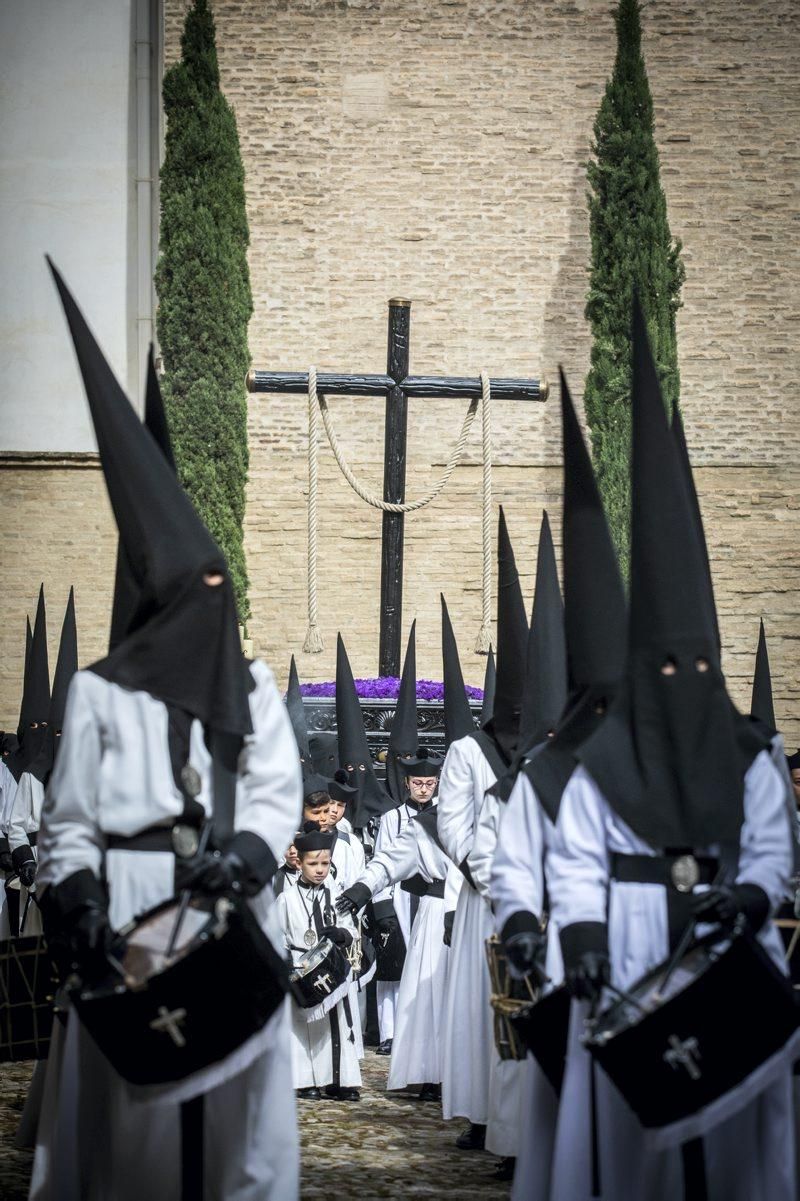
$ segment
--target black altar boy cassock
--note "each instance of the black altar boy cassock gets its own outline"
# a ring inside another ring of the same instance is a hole
[[[443,712],[445,735],[445,751],[452,742],[467,735],[474,727],[472,712],[466,692],[459,658],[457,645],[444,596],[440,594],[442,617],[442,646],[444,694],[443,703]]]
[[[417,685],[416,674],[415,637],[416,619],[411,626],[398,695],[389,735],[386,764],[386,780],[389,791],[396,805],[402,803],[406,795],[405,778],[400,759],[416,755],[418,746],[416,689]]]
[[[563,490],[562,545],[564,593],[564,618],[570,697],[554,736],[524,768],[548,817],[555,823],[563,791],[576,765],[575,753],[580,744],[598,728],[623,676],[625,668],[627,609],[622,581],[597,484],[569,391],[562,371],[561,388],[563,455]]]
[[[291,658],[286,698],[286,706],[294,734],[304,774],[313,770],[308,731],[298,674],[294,654]]]
[[[579,756],[613,809],[643,839],[656,848],[693,848],[719,843],[737,846],[743,817],[744,772],[767,742],[730,702],[721,669],[714,606],[708,582],[707,558],[681,460],[668,424],[640,305],[635,304],[633,321],[632,504],[629,640],[626,676],[601,726],[580,749]]]
[[[352,823],[355,829],[365,829],[372,818],[378,817],[392,807],[392,799],[380,784],[374,770],[352,672],[342,637],[337,635],[336,704],[337,734],[340,766],[347,773],[349,785],[358,789],[358,794],[354,803]]]

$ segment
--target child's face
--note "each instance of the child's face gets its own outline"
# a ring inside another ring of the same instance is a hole
[[[303,813],[304,821],[312,821],[318,823],[322,831],[328,831],[333,828],[333,824],[330,813],[331,803],[327,802],[325,805],[314,807],[304,806]]]
[[[297,850],[293,843],[291,844],[285,854],[285,862],[291,869],[296,870],[299,865]]]
[[[299,857],[299,863],[302,876],[310,883],[317,885],[323,882],[328,877],[330,866],[330,851],[309,851]]]
[[[345,811],[345,802],[332,798],[328,807],[329,811],[330,828],[332,828],[343,818]]]

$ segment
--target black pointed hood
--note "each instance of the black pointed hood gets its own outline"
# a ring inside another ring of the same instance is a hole
[[[49,724],[55,732],[62,729],[69,686],[73,676],[78,669],[78,656],[74,593],[74,588],[71,586],[62,626],[58,655],[54,676],[49,713]]]
[[[133,626],[142,592],[136,581],[123,541],[119,538],[118,543],[114,591],[109,640],[109,653],[115,649]],[[153,347],[151,343],[148,359],[144,422],[173,472],[177,476],[175,463],[162,396],[155,367]]]
[[[467,735],[475,728],[469,700],[467,696],[455,637],[444,596],[440,594],[442,614],[442,646],[444,697],[443,703],[445,736],[445,751],[452,742]]]
[[[525,751],[544,742],[554,731],[563,712],[567,698],[567,666],[563,603],[559,586],[555,554],[547,511],[542,516],[538,548],[535,588],[531,622],[527,640],[525,684],[521,708],[519,750]]]
[[[494,653],[491,645],[487,657],[483,686],[483,697],[480,718],[480,726],[484,728],[491,720],[493,715],[496,686],[496,667]]]
[[[309,742],[311,770],[316,773],[332,778],[339,767],[339,758],[337,733],[322,731],[309,734]]]
[[[47,768],[51,754],[48,739],[48,725],[50,706],[50,686],[48,656],[46,611],[43,584],[40,589],[26,676],[21,714],[19,764],[20,772],[28,771],[41,780]]]
[[[374,770],[360,706],[350,665],[342,637],[337,635],[336,691],[336,708],[337,730],[340,766],[347,773],[349,785],[358,789],[358,798],[354,801],[353,824],[356,829],[364,829],[371,818],[379,816],[392,806],[392,801],[379,782]]]
[[[309,737],[299,679],[294,654],[291,658],[286,698],[286,704],[288,713],[293,730],[304,773],[312,772]]]
[[[756,655],[750,711],[750,715],[758,720],[773,734],[777,731],[774,708],[770,668],[764,624],[761,618]]]
[[[667,419],[640,305],[635,301],[633,326],[631,579],[628,661],[625,680],[601,728],[580,748],[579,756],[614,810],[653,847],[703,847],[715,842],[736,842],[743,818],[743,775],[755,754],[767,744],[736,712],[728,697],[720,664],[715,618],[710,601],[705,556],[677,447]]]
[[[502,507],[500,507],[498,528],[497,662],[493,714],[485,730],[491,735],[504,757],[509,760],[517,743],[524,686],[528,625],[519,577]]]
[[[240,736],[252,732],[248,695],[252,681],[241,650],[233,589],[224,556],[200,519],[150,432],[142,425],[114,376],[65,283],[51,264],[74,344],[88,400],[110,502],[141,599],[123,642],[90,670],[129,689],[146,691],[166,703],[183,709],[217,732]],[[224,578],[217,587],[206,583],[203,576],[218,574]]]
[[[25,690],[29,672],[30,655],[33,638],[29,617],[26,615],[26,627],[23,678],[22,693],[20,701],[20,708],[16,735],[6,733],[4,741],[4,756],[7,767],[16,781],[18,780],[22,770],[23,753],[21,743],[23,728]]]
[[[395,802],[400,803],[406,797],[405,778],[399,760],[404,757],[415,756],[418,748],[415,639],[416,620],[410,630],[397,701],[389,735],[386,765],[386,780],[389,791]]]
[[[681,413],[676,402],[673,406],[672,419],[672,431],[688,497],[690,507],[694,520],[700,546],[704,568],[704,580],[707,591],[707,604],[711,614],[718,651],[721,651],[721,641],[716,608],[710,562],[701,511],[693,474]]]
[[[563,792],[576,764],[575,752],[582,742],[597,729],[622,680],[625,671],[627,636],[627,605],[618,563],[592,465],[563,372],[560,372],[564,474],[563,483],[562,540],[565,633],[570,691],[568,702],[555,734],[525,769],[550,820],[556,821]]]

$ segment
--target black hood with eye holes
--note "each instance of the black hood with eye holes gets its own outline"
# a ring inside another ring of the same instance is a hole
[[[720,664],[716,621],[704,547],[678,446],[668,424],[641,307],[635,302],[633,321],[632,459],[632,535],[628,658],[625,678],[601,726],[580,748],[577,754],[614,810],[637,834],[655,848],[705,847],[712,843],[737,844],[743,819],[744,775],[756,754],[768,744],[753,724],[738,714],[729,698]]]
[[[336,711],[338,744],[340,767],[346,773],[348,784],[357,790],[357,796],[354,800],[352,823],[355,829],[365,829],[371,818],[380,816],[395,804],[378,780],[373,767],[360,706],[349,661],[342,637],[338,634],[337,641],[336,687]]]
[[[133,580],[140,593],[136,608],[122,639],[105,659],[91,666],[92,672],[131,690],[142,690],[193,715],[214,731],[240,736],[253,732],[248,694],[254,686],[240,644],[234,594],[224,557],[192,505],[160,447],[138,417],[121,388],[64,281],[50,264],[69,326],[88,401],[108,493]],[[213,587],[203,576],[221,574],[223,582]]]

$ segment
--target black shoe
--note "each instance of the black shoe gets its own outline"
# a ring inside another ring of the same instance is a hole
[[[358,1088],[354,1087],[346,1087],[330,1085],[325,1088],[325,1096],[329,1099],[339,1101],[360,1101],[360,1092]]]
[[[504,1157],[498,1161],[492,1174],[493,1179],[500,1181],[509,1181],[513,1180],[515,1169],[516,1157]]]
[[[315,1086],[301,1088],[296,1090],[296,1095],[298,1099],[309,1100],[320,1100],[322,1096],[321,1090]]]
[[[433,1083],[424,1083],[418,1096],[419,1101],[424,1101],[441,1102],[441,1085]]]
[[[376,1054],[381,1055],[391,1055],[392,1049],[392,1044],[393,1040],[389,1038],[380,1043],[376,1050]]]
[[[465,1150],[483,1150],[485,1145],[486,1126],[481,1124],[475,1124],[473,1123],[460,1135],[455,1144],[458,1149]]]

